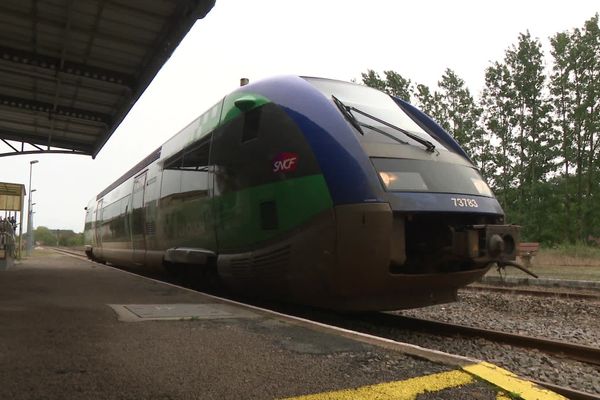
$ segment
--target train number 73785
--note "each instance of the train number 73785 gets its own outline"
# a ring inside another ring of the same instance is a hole
[[[452,197],[451,200],[452,200],[455,207],[459,207],[463,208],[465,207],[474,208],[478,208],[479,206],[476,200],[475,199],[465,198],[458,198]]]

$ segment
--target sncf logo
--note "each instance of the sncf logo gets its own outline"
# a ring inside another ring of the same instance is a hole
[[[277,155],[273,160],[273,172],[294,172],[297,166],[298,156],[296,153],[284,152]]]

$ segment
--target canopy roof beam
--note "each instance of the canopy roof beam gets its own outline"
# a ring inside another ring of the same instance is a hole
[[[64,116],[69,118],[94,122],[104,125],[111,125],[111,116],[107,114],[99,113],[72,107],[69,107],[57,105],[51,103],[2,95],[0,93],[0,105],[16,108],[47,113],[49,120],[55,116]]]
[[[69,75],[75,77],[101,81],[111,83],[125,87],[131,90],[134,85],[134,80],[133,76],[110,70],[69,61],[56,57],[46,56],[2,46],[0,46],[0,58],[5,61],[21,65],[26,65],[46,70]]]
[[[81,144],[75,145],[70,141],[53,138],[52,142],[50,146],[46,145],[40,146],[42,141],[46,141],[46,137],[35,137],[32,135],[16,133],[9,133],[0,131],[1,139],[4,144],[9,147],[13,151],[3,151],[0,148],[0,157],[10,155],[24,154],[28,151],[46,152],[53,149],[51,147],[60,148],[69,154],[76,152],[84,153],[89,155],[92,148],[91,144],[86,146]],[[35,150],[25,150],[25,144],[35,148]]]

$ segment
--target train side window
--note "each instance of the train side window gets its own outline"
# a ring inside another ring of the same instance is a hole
[[[193,192],[193,197],[203,197],[208,195],[208,172],[210,148],[212,135],[210,134],[203,138],[198,142],[191,145],[185,149],[181,166],[182,175],[181,178],[181,189],[182,193],[187,192]]]
[[[244,113],[244,119],[242,135],[241,141],[244,143],[250,140],[257,138],[259,133],[260,123],[262,112],[263,107],[258,107]]]
[[[181,188],[181,167],[183,156],[181,152],[165,161],[163,168],[162,174],[160,196],[163,198],[180,192]]]
[[[211,134],[207,137],[203,138],[200,142],[193,145],[185,149],[182,165],[181,163],[181,169],[186,171],[201,170],[206,170],[206,168],[209,164],[209,160],[210,144]]]

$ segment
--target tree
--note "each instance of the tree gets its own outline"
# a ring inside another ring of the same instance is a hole
[[[590,234],[599,235],[597,226],[600,222],[599,197],[597,183],[600,179],[599,151],[600,133],[600,40],[600,30],[598,26],[598,13],[593,18],[585,22],[583,29],[575,29],[571,32],[561,32],[551,38],[552,52],[554,63],[550,87],[555,122],[554,126],[560,143],[560,162],[562,166],[562,190],[565,207],[563,215],[565,239],[571,241],[582,240]]]
[[[554,167],[553,162],[557,154],[555,137],[552,135],[550,105],[546,95],[546,78],[544,70],[543,54],[539,40],[531,38],[529,32],[520,35],[518,45],[507,51],[506,61],[512,73],[516,96],[516,126],[518,138],[517,143],[519,150],[519,156],[518,177],[520,181],[520,204],[519,211],[524,221],[529,221],[525,230],[535,237],[539,237],[544,223],[543,200],[540,196],[539,184],[546,181]]]
[[[551,76],[550,86],[551,98],[554,115],[554,127],[559,141],[562,170],[561,191],[563,195],[561,200],[564,205],[560,218],[563,226],[562,235],[563,241],[575,242],[575,238],[573,230],[574,220],[571,214],[573,199],[569,183],[569,177],[573,160],[573,137],[575,132],[574,121],[574,112],[577,98],[574,93],[574,86],[572,80],[572,67],[570,62],[573,44],[571,36],[566,31],[555,35],[551,40],[552,49],[551,53],[554,58],[553,72]]]
[[[511,84],[512,80],[510,72],[505,64],[496,61],[492,66],[488,67],[485,74],[485,87],[483,91],[481,102],[483,111],[482,116],[484,127],[497,144],[493,148],[493,166],[488,173],[488,178],[494,190],[498,192],[502,204],[505,209],[509,208],[514,204],[510,196],[511,190],[516,184],[515,178],[516,174],[513,162],[516,158],[512,137],[512,122],[514,118],[513,100],[515,95]]]
[[[44,226],[40,226],[34,230],[35,240],[38,243],[48,246],[64,246],[66,247],[79,246],[83,245],[83,233],[76,233],[71,230],[50,229]]]
[[[55,234],[48,228],[43,226],[40,226],[34,230],[34,236],[36,243],[40,243],[44,245],[57,245],[57,238]]]
[[[495,63],[486,70],[486,87],[482,95],[483,119],[493,141],[498,143],[499,151],[496,157],[496,182],[501,189],[500,197],[506,211],[512,215],[515,221],[524,225],[524,235],[539,236],[544,217],[539,185],[550,177],[553,170],[553,162],[556,157],[556,144],[552,134],[550,108],[546,93],[543,57],[540,42],[528,33],[519,35],[518,44],[510,47],[505,53],[504,61]]]
[[[377,90],[386,91],[386,82],[381,79],[377,73],[373,70],[369,69],[366,73],[361,73],[363,84],[370,87],[377,89]]]
[[[386,79],[385,91],[392,95],[400,98],[406,101],[410,102],[412,92],[413,92],[411,80],[410,79],[406,79],[401,75],[394,71],[389,70],[384,72]]]
[[[446,130],[451,129],[445,118],[446,113],[444,108],[444,104],[442,101],[442,94],[436,91],[431,92],[430,88],[426,85],[422,84],[418,84],[416,87],[415,95],[417,102],[417,106],[430,117]]]
[[[447,68],[438,84],[441,90],[440,96],[441,108],[444,114],[444,120],[446,124],[446,128],[462,146],[484,173],[489,164],[489,147],[485,140],[485,132],[480,126],[480,117],[482,113],[482,109],[476,103],[465,83],[454,71]]]

